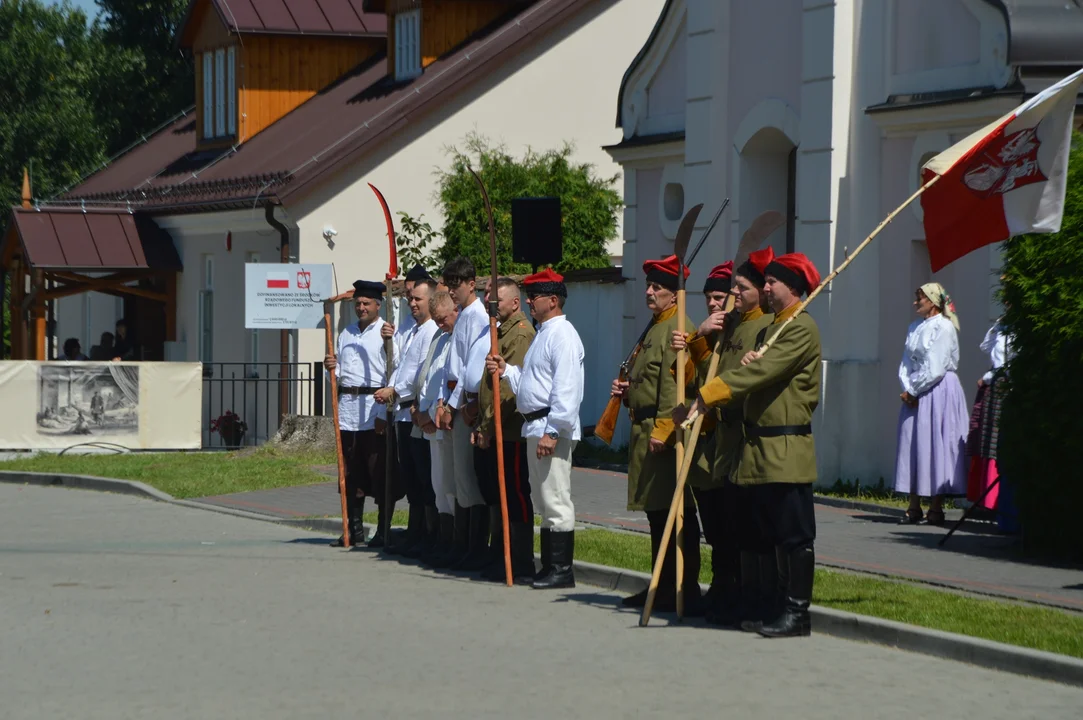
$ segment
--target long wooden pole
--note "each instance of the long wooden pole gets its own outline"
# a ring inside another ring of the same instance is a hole
[[[684,567],[684,493],[680,492],[676,518],[676,607],[678,620],[684,618],[684,587],[683,583]],[[677,355],[676,381],[677,385],[677,405],[683,407],[685,400],[685,389],[686,379],[685,366],[687,351],[683,348]],[[685,332],[686,294],[684,287],[682,265],[679,269],[679,278],[680,286],[677,293],[677,328],[683,337]],[[684,429],[679,427],[676,429],[676,469],[678,474],[683,463],[685,451]],[[661,553],[658,558],[665,558]]]
[[[341,432],[339,424],[339,402],[336,378],[336,368],[329,368],[329,373],[334,434],[336,446],[339,491],[341,502],[343,537],[343,547],[347,549],[351,548],[351,540],[348,519],[348,508],[347,491],[345,479],[345,466]],[[324,302],[324,316],[327,352],[327,356],[334,356],[335,352],[331,310],[333,299]]]
[[[500,375],[498,370],[491,375],[493,397],[494,441],[496,445],[498,490],[500,501],[506,586],[512,587],[514,582],[511,559],[509,515],[505,477],[501,403]],[[497,322],[498,312],[498,267],[495,225],[489,198],[484,183],[476,172],[470,168],[482,194],[488,218],[490,238],[491,277],[489,289],[488,309],[490,317],[490,333],[491,355],[499,354]]]

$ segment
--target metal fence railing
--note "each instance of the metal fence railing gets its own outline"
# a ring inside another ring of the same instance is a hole
[[[322,363],[242,362],[213,362],[203,364],[203,449],[257,446],[272,438],[279,429],[282,416],[288,414],[323,416],[325,381]]]

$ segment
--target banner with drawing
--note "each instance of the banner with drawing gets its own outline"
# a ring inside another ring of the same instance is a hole
[[[98,443],[117,445],[134,450],[197,449],[201,448],[202,370],[200,363],[128,362],[64,362],[4,361],[0,364],[0,432],[0,450],[61,449],[81,444]]]

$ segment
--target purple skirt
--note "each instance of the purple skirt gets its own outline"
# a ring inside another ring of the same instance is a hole
[[[967,488],[966,445],[969,428],[969,416],[963,389],[956,374],[949,371],[939,383],[919,398],[918,406],[914,409],[904,404],[900,410],[897,436],[898,440],[895,479],[895,492],[930,497],[935,495],[964,496]]]

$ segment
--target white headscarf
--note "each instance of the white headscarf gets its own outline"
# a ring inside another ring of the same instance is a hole
[[[938,283],[929,283],[921,286],[920,289],[925,295],[953,325],[958,333],[960,326],[955,310],[954,303],[943,286]]]

